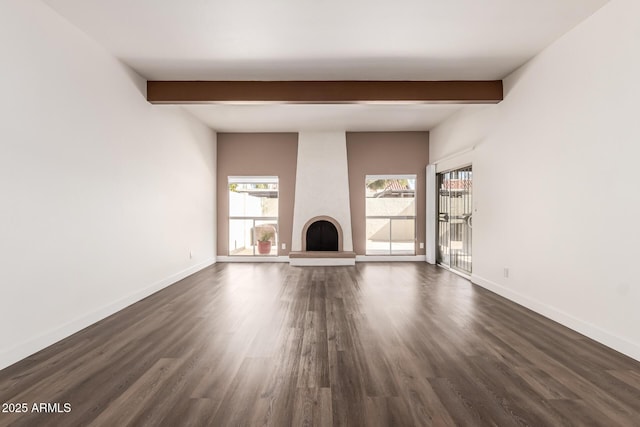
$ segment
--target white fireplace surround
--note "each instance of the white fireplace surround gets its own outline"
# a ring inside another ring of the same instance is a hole
[[[292,251],[302,251],[303,232],[306,224],[312,219],[318,217],[329,217],[336,222],[342,232],[342,251],[353,252],[347,157],[345,132],[301,132],[299,136],[293,223],[292,236]]]

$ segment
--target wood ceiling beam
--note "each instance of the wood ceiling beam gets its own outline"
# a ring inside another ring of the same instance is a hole
[[[493,81],[147,81],[147,100],[154,104],[197,104],[247,102],[266,103],[302,103],[319,104],[385,102],[446,103],[499,103],[503,98],[503,87],[501,79]]]

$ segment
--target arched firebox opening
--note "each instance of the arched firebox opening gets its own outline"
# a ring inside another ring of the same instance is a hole
[[[309,226],[306,233],[307,251],[338,251],[338,233],[336,228],[330,221],[321,220],[320,221],[316,221]]]
[[[338,222],[334,219],[328,216],[321,216],[310,219],[303,228],[302,239],[302,251],[342,251],[342,230]]]

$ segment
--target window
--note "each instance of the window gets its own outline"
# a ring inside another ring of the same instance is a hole
[[[238,256],[275,256],[279,253],[277,249],[278,241],[278,177],[229,177],[228,181],[229,195],[229,255]]]
[[[415,255],[416,215],[415,195],[416,175],[367,175],[365,183],[366,205],[365,211],[366,219],[366,255]]]

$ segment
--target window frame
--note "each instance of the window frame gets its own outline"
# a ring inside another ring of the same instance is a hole
[[[227,176],[227,188],[228,208],[227,213],[228,219],[227,223],[228,227],[228,241],[227,254],[231,257],[277,257],[279,254],[279,236],[280,193],[279,176]],[[230,188],[231,184],[277,184],[277,198],[278,202],[277,207],[278,211],[276,216],[235,215],[231,215],[231,192]],[[251,241],[255,243],[251,246],[252,250],[252,254],[246,254],[238,253],[232,254],[232,250],[230,242],[231,224],[233,220],[252,221],[252,225],[253,235]],[[256,253],[257,246],[256,223],[261,221],[274,221],[276,230],[274,238],[275,248],[275,253],[263,254]]]
[[[364,183],[365,189],[365,256],[415,256],[417,252],[416,244],[417,240],[417,174],[366,174]],[[414,184],[413,192],[414,208],[414,215],[367,215],[367,199],[372,197],[367,197],[367,182],[383,179],[386,180],[401,180],[399,179],[413,180]],[[369,252],[373,249],[369,248],[367,235],[368,231],[367,225],[369,220],[377,220],[381,220],[388,219],[389,223],[389,239],[388,237],[389,246],[388,251],[381,253],[379,249],[374,252]],[[398,249],[394,254],[393,243],[393,224],[394,220],[413,220],[413,243],[411,253],[405,251],[398,253]]]

